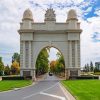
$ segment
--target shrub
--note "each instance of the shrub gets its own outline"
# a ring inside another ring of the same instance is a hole
[[[74,77],[70,77],[70,79],[99,79],[99,77],[97,76],[78,76]]]
[[[24,80],[24,77],[20,76],[8,76],[6,77],[2,77],[2,80]]]

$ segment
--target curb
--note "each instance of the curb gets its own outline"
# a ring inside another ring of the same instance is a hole
[[[68,100],[76,100],[74,96],[63,86],[61,82],[59,84],[61,88],[67,99]]]

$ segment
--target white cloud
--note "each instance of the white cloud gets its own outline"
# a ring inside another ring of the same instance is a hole
[[[8,48],[12,50],[8,52],[14,52],[18,51],[19,53],[19,35],[17,31],[19,28],[19,24],[21,21],[23,14],[24,10],[28,8],[32,9],[33,15],[35,22],[43,22],[44,18],[45,10],[46,10],[48,6],[47,5],[53,4],[54,8],[56,12],[55,12],[57,16],[57,21],[61,22],[65,22],[67,18],[67,11],[68,13],[69,9],[74,8],[76,11],[78,15],[79,20],[81,23],[81,27],[83,30],[83,31],[81,35],[81,45],[82,43],[81,49],[82,53],[81,54],[82,61],[82,66],[86,63],[90,61],[91,60],[98,61],[100,53],[99,54],[100,47],[100,43],[95,43],[93,42],[91,37],[93,36],[94,32],[99,32],[100,34],[100,9],[96,9],[95,14],[96,14],[99,16],[97,17],[88,18],[86,22],[83,18],[84,16],[84,15],[88,14],[92,9],[92,5],[94,5],[96,1],[96,0],[87,1],[81,0],[0,0],[0,50],[5,50],[7,53],[7,50]],[[38,6],[30,4],[29,1],[31,1],[36,4],[38,4]],[[87,9],[82,9],[85,7],[87,7]],[[5,63],[8,63],[6,60],[5,61]],[[4,58],[6,57],[2,55]],[[1,57],[1,53],[0,55]],[[58,7],[59,6],[61,7]]]
[[[89,63],[91,61],[96,62],[94,61],[99,61],[100,60],[99,56],[100,54],[100,42],[93,42],[92,37],[95,32],[99,32],[100,34],[100,27],[99,29],[100,21],[100,17],[93,17],[88,19],[89,22],[83,20],[82,22],[81,20],[81,27],[83,30],[82,34],[81,35],[81,52],[82,66],[86,63]],[[97,59],[98,57],[99,59]]]

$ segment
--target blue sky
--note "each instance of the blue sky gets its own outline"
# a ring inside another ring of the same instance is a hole
[[[17,31],[19,28],[20,27],[19,24],[21,21],[23,14],[23,13],[25,10],[25,9],[29,8],[32,10],[35,23],[36,22],[43,22],[44,20],[44,16],[46,9],[50,7],[50,6],[55,10],[57,22],[65,22],[67,18],[67,14],[70,9],[72,8],[76,10],[78,17],[80,23],[81,21],[81,29],[83,29],[83,31],[81,35],[81,66],[84,66],[84,64],[89,62],[91,61],[95,62],[96,61],[100,61],[100,0],[0,0],[0,56],[2,56],[5,64],[10,64],[11,60],[11,57],[14,52],[19,52],[19,35]],[[51,52],[51,57],[50,59],[54,58],[52,57],[56,58],[54,55],[55,49],[52,49]]]

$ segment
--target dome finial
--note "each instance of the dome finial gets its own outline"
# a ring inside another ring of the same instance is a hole
[[[76,11],[73,9],[71,9],[70,11],[69,9],[68,16],[67,20],[78,20],[77,17]]]
[[[23,19],[21,20],[29,20],[33,21],[33,17],[32,12],[29,8],[25,10],[23,15]]]

